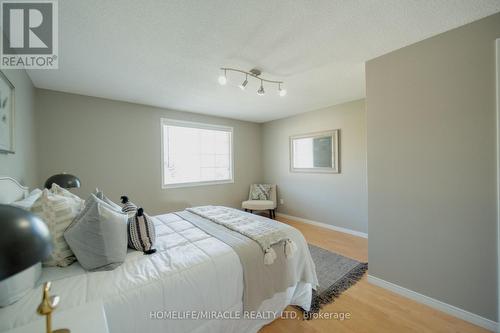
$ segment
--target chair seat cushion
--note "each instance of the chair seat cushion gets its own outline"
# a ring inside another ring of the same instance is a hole
[[[265,210],[274,209],[276,208],[274,202],[271,200],[250,200],[242,202],[242,208],[246,209],[255,210]]]

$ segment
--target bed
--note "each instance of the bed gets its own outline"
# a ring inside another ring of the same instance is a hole
[[[297,251],[290,261],[291,267],[305,277],[262,302],[255,313],[245,313],[242,300],[244,285],[244,273],[239,257],[232,247],[214,237],[175,213],[170,213],[153,217],[157,233],[156,254],[148,256],[130,249],[124,264],[111,271],[87,272],[77,263],[65,268],[48,267],[43,269],[39,285],[17,302],[0,310],[0,332],[23,326],[38,318],[35,311],[40,299],[40,285],[47,280],[53,281],[52,292],[61,296],[60,314],[70,309],[74,310],[89,304],[102,304],[109,333],[157,332],[256,332],[264,325],[274,320],[287,305],[297,305],[308,310],[311,303],[312,289],[317,282],[314,266],[305,240],[299,231],[289,226],[285,226],[288,236],[297,244]],[[19,186],[2,178],[0,184],[0,199],[7,204],[25,195],[26,189]]]

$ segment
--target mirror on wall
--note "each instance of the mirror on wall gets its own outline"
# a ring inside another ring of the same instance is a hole
[[[333,173],[340,173],[339,154],[339,141],[340,129],[300,135],[295,135],[290,137],[290,168],[291,172]]]

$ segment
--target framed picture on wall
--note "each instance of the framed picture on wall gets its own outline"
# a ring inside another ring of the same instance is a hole
[[[15,103],[14,91],[15,89],[13,85],[8,79],[3,72],[0,71],[0,153],[14,153],[14,118],[15,109],[14,101]]]
[[[319,173],[340,173],[340,156],[339,151],[340,129],[335,130],[290,136],[290,172],[296,172]]]

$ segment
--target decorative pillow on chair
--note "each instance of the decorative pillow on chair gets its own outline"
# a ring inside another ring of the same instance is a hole
[[[40,197],[35,202],[32,207],[31,211],[42,219],[48,227],[52,239],[53,251],[43,263],[46,266],[57,266],[64,267],[69,265],[76,260],[74,255],[64,238],[64,230],[70,225],[72,221],[79,213],[83,204],[83,200],[76,196],[63,189],[56,194],[44,188]]]
[[[122,208],[122,212],[126,213],[130,217],[134,216],[138,210],[137,205],[136,205],[128,200],[130,199],[126,196],[121,196],[121,203],[123,204]]]
[[[76,256],[81,266],[87,270],[95,271],[102,270],[112,270],[120,265],[124,262],[127,251],[127,215],[117,211],[110,205],[93,194],[87,199],[84,209],[64,232],[64,237]]]
[[[128,245],[132,248],[145,253],[146,254],[151,254],[156,252],[156,249],[153,249],[154,244],[156,237],[154,224],[149,216],[144,213],[142,208],[139,208],[134,216],[130,217],[128,223]]]
[[[270,198],[270,193],[272,186],[269,184],[252,184],[250,194],[250,200],[269,200]]]

